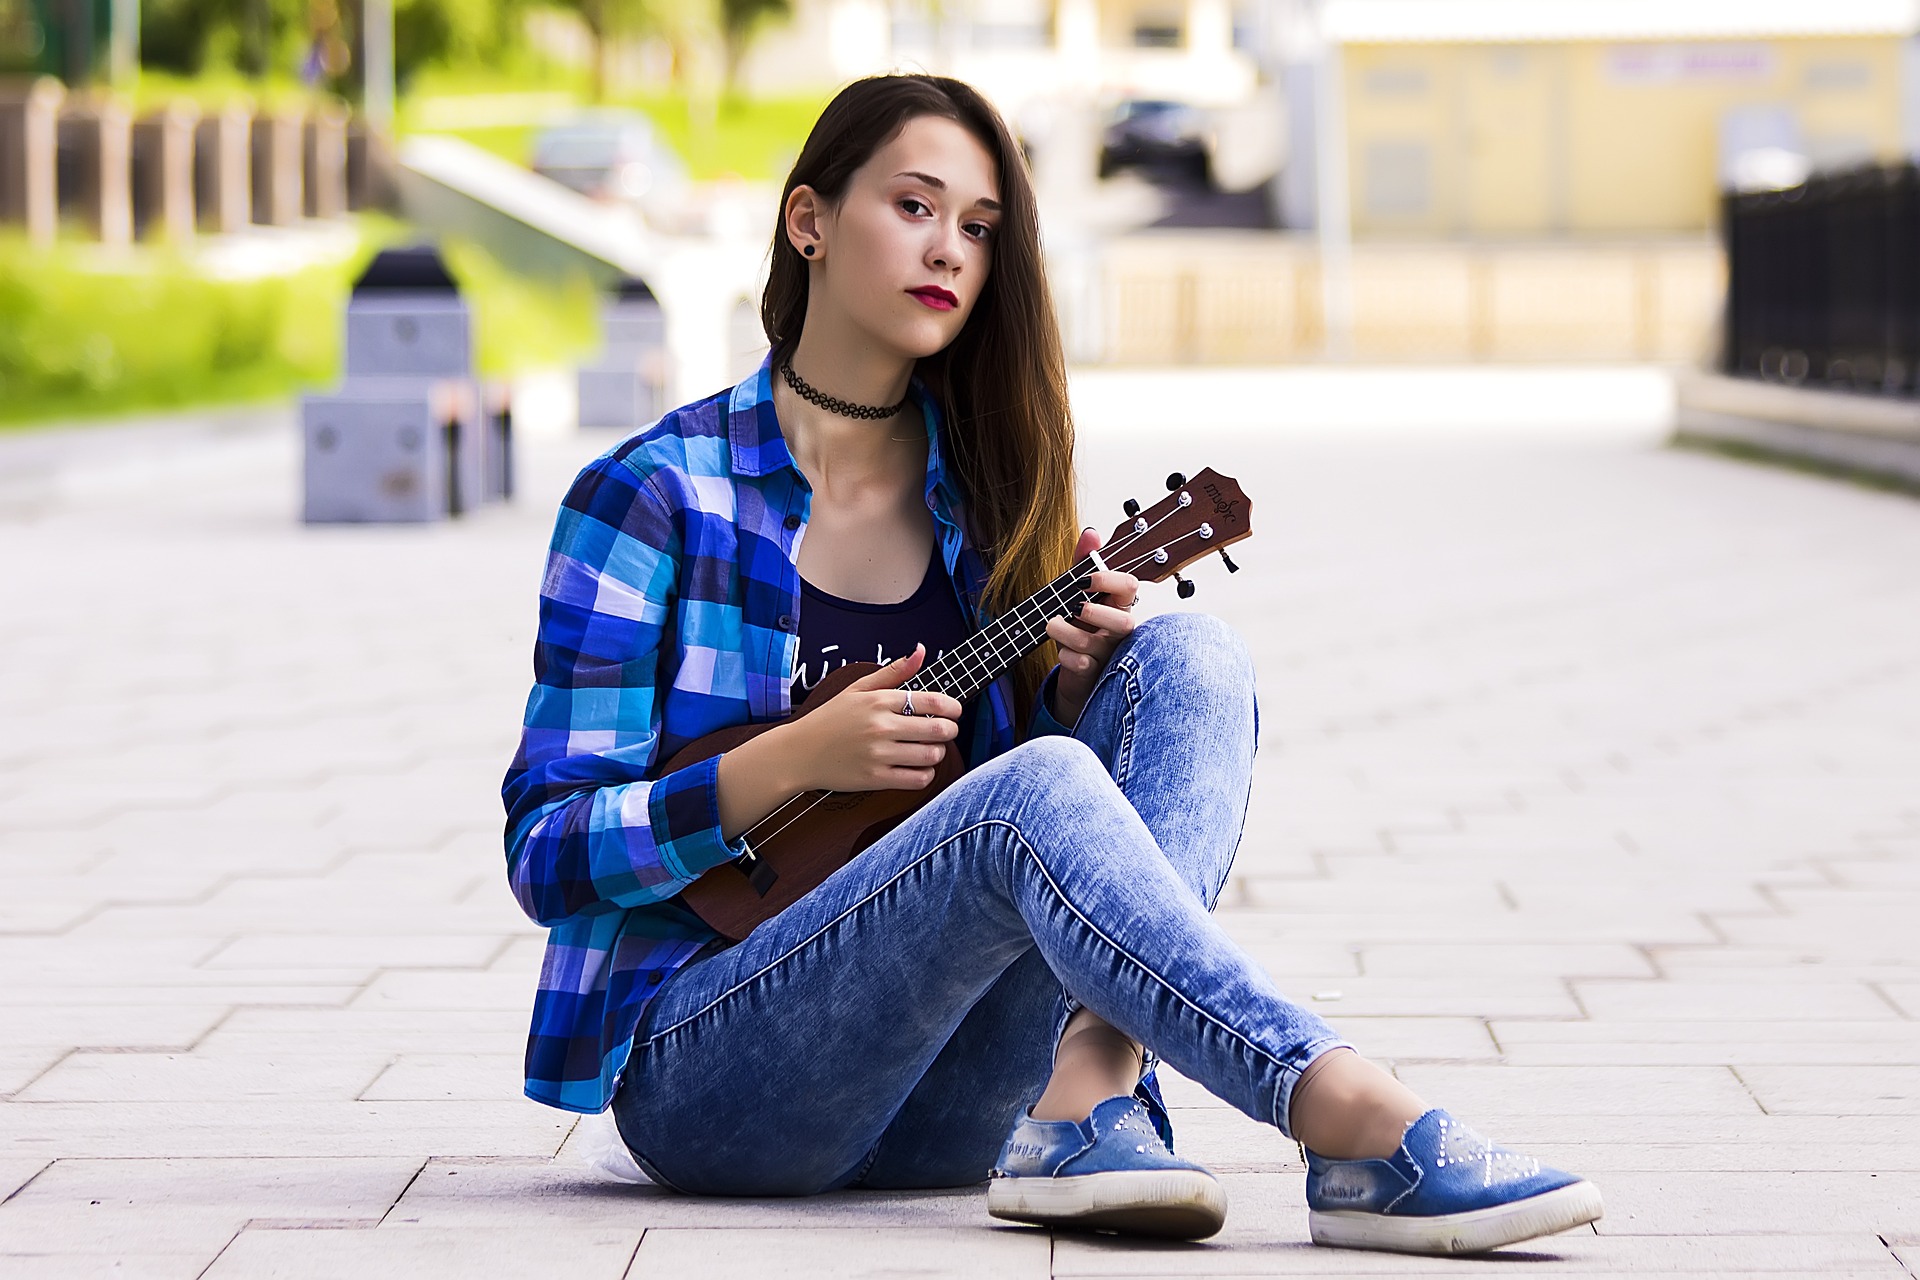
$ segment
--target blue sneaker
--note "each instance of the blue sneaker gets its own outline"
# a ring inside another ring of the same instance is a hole
[[[1442,1110],[1429,1110],[1407,1129],[1400,1150],[1390,1159],[1329,1160],[1307,1151],[1310,1238],[1319,1245],[1441,1255],[1476,1253],[1593,1222],[1603,1215],[1601,1195],[1591,1183],[1491,1143]]]
[[[1145,1105],[1135,1096],[1117,1096],[1098,1104],[1086,1121],[1040,1121],[1025,1117],[1014,1129],[992,1171],[988,1191],[988,1211],[993,1217],[1036,1225],[1191,1240],[1214,1235],[1225,1221],[1226,1191],[1207,1169],[1176,1157],[1162,1139]]]

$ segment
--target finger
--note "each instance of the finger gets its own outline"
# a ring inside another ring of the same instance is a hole
[[[882,785],[884,789],[914,790],[922,790],[931,784],[935,776],[935,770],[931,768],[918,769],[914,768],[897,768],[889,771],[886,779]]]
[[[1125,636],[1133,630],[1134,620],[1131,614],[1124,609],[1105,604],[1090,602],[1083,606],[1075,621],[1115,637]]]
[[[1107,597],[1117,603],[1123,605],[1138,598],[1139,580],[1132,574],[1114,570],[1103,570],[1092,573],[1090,585],[1094,593]]]
[[[1054,618],[1049,621],[1046,628],[1046,633],[1063,651],[1083,649],[1089,638],[1094,634],[1088,629],[1080,626],[1070,619],[1062,618]]]
[[[1107,635],[1101,631],[1071,619],[1055,618],[1048,623],[1047,633],[1064,651],[1069,650],[1107,655],[1117,644],[1117,637]]]
[[[1070,675],[1086,677],[1097,674],[1104,664],[1099,658],[1091,654],[1062,649],[1059,660],[1062,670]]]
[[[946,743],[910,742],[893,741],[888,743],[873,753],[876,763],[897,768],[928,768],[938,765],[945,756],[947,749]]]
[[[1102,540],[1097,530],[1091,527],[1082,530],[1077,541],[1074,557],[1076,562],[1101,545]]]
[[[924,663],[925,653],[925,644],[917,644],[913,652],[884,666],[879,670],[862,677],[848,686],[848,690],[894,689],[918,672]]]
[[[959,701],[951,696],[935,692],[916,693],[914,706],[916,714],[926,717],[936,717],[950,722],[958,720],[965,710]]]
[[[894,714],[885,718],[878,727],[880,732],[892,741],[910,743],[946,743],[957,737],[958,727],[956,720],[930,715],[917,715],[910,717]]]
[[[914,690],[912,694],[913,718],[929,717],[956,721],[964,711],[960,702],[948,695],[928,690]],[[903,700],[899,692],[881,691],[882,695],[876,698],[876,705],[883,710],[895,713],[903,713]]]

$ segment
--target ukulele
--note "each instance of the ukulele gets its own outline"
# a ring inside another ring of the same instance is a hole
[[[1189,479],[1176,472],[1168,478],[1169,495],[1147,511],[1131,498],[1123,505],[1128,517],[1105,543],[1041,589],[904,682],[901,689],[942,692],[965,704],[1046,640],[1046,625],[1054,617],[1073,617],[1092,596],[1089,574],[1111,568],[1154,583],[1175,577],[1181,598],[1191,597],[1194,585],[1177,572],[1204,556],[1218,551],[1230,571],[1238,571],[1224,548],[1250,535],[1250,503],[1234,480],[1207,469]],[[959,753],[950,746],[927,788],[853,792],[809,791],[793,797],[742,834],[745,853],[707,871],[679,894],[683,902],[725,938],[738,940],[791,904],[936,796],[964,772]],[[723,753],[785,720],[723,728],[691,742],[666,762],[663,774]],[[847,663],[824,678],[793,718],[805,715],[879,666],[873,663]]]

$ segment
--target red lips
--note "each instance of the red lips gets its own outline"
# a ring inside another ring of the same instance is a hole
[[[958,304],[957,296],[945,289],[935,285],[919,286],[907,292],[919,299],[925,304],[936,309],[945,310],[954,309]]]

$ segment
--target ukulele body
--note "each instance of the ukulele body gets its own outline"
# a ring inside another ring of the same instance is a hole
[[[965,770],[959,752],[950,744],[931,784],[917,791],[891,789],[860,792],[804,793],[761,824],[770,830],[748,844],[756,865],[751,873],[736,859],[711,868],[680,893],[681,900],[725,938],[737,941],[805,894],[957,780]],[[850,663],[825,676],[788,720],[729,727],[695,739],[665,763],[662,774],[717,756],[770,729],[809,714],[861,678],[881,668],[872,663]]]

